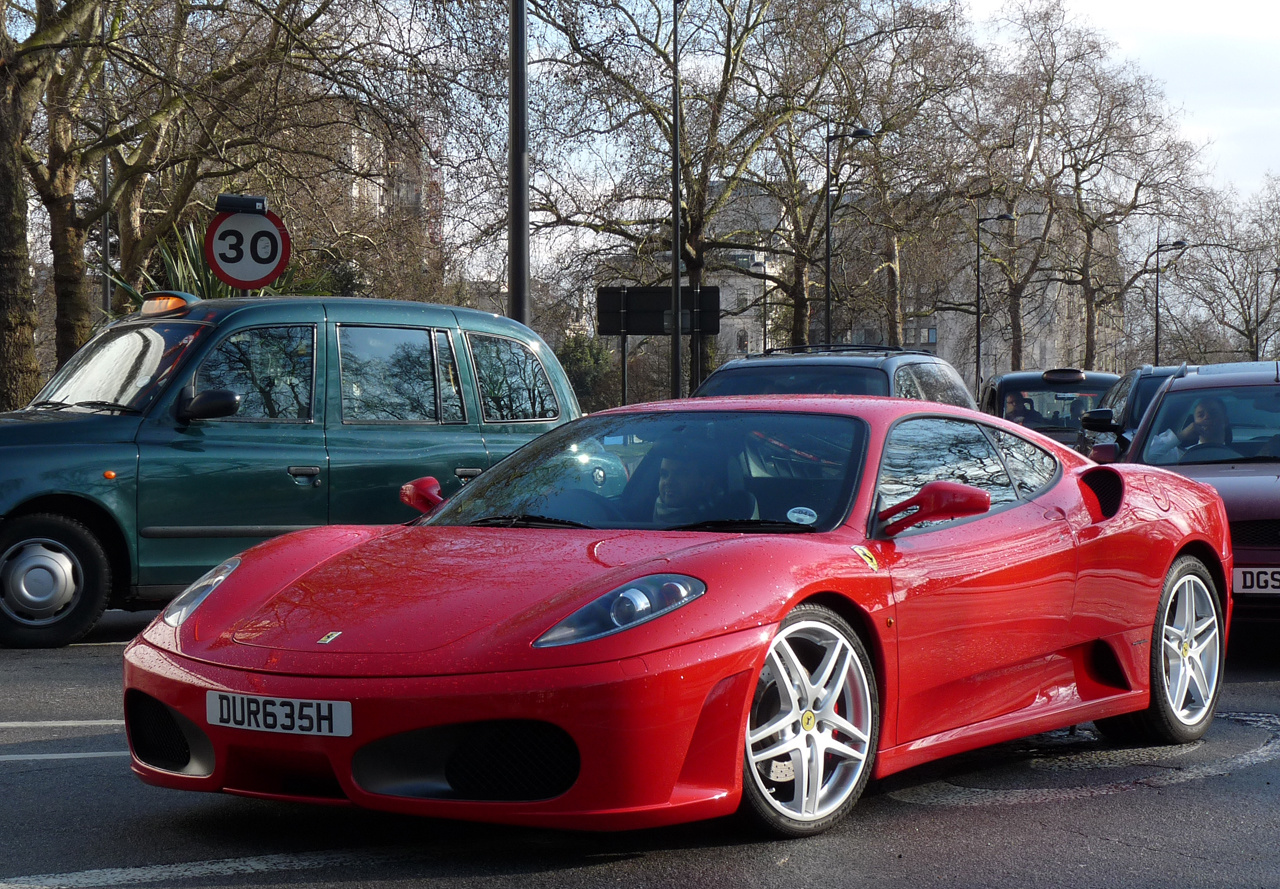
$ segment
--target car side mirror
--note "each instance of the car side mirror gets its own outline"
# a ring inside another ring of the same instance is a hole
[[[429,514],[446,499],[441,493],[441,486],[436,478],[428,476],[416,479],[402,486],[400,490],[400,500],[407,505],[425,514]]]
[[[194,420],[214,419],[234,415],[239,409],[241,398],[240,394],[229,390],[221,389],[208,390],[195,394],[192,386],[186,386],[181,392],[177,408],[177,419],[184,423]]]
[[[1121,447],[1117,442],[1095,444],[1088,454],[1089,458],[1100,464],[1108,464],[1118,462],[1123,454]]]
[[[1109,408],[1097,408],[1083,413],[1080,418],[1082,427],[1089,431],[1100,433],[1121,433],[1124,429],[1115,423],[1113,410]]]
[[[879,513],[877,517],[880,522],[885,522],[913,508],[915,511],[886,525],[883,529],[885,535],[892,537],[913,526],[926,521],[948,520],[986,513],[990,508],[990,494],[974,487],[954,482],[934,481],[925,484],[916,495]]]

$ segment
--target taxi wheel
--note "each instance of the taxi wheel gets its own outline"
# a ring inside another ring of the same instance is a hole
[[[1095,722],[1103,736],[1122,742],[1141,741],[1163,744],[1187,743],[1201,738],[1212,723],[1225,666],[1224,615],[1215,582],[1202,561],[1186,555],[1175,562],[1166,579],[1151,642],[1151,702],[1147,710]]]
[[[101,544],[84,525],[68,517],[52,514],[35,514],[12,519],[0,529],[0,645],[27,648],[64,646],[81,638],[93,627],[105,609],[111,588],[109,561]]]
[[[872,665],[862,640],[841,617],[824,607],[806,604],[790,612],[771,642],[756,687],[746,725],[742,811],[775,836],[798,837],[819,833],[840,821],[856,803],[870,777],[879,731],[879,703]]]

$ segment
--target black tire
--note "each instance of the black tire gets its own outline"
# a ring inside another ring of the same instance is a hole
[[[35,514],[12,519],[0,529],[0,645],[18,648],[61,647],[80,639],[94,626],[105,609],[111,588],[110,566],[105,551],[94,535],[79,521],[55,514]]]
[[[1106,738],[1123,743],[1142,742],[1160,744],[1188,743],[1202,737],[1212,722],[1221,687],[1225,660],[1224,621],[1222,605],[1213,577],[1201,561],[1188,555],[1178,559],[1168,572],[1153,628],[1150,667],[1151,699],[1148,709],[1094,722]]]
[[[787,615],[771,643],[758,679],[744,733],[743,788],[741,811],[772,835],[798,837],[820,833],[842,820],[856,803],[871,776],[880,725],[880,708],[874,672],[865,645],[844,619],[825,607],[804,603]],[[829,655],[834,655],[827,677],[817,673]],[[799,687],[799,698],[783,690]],[[807,776],[816,767],[816,781]],[[780,685],[779,675],[790,681]]]

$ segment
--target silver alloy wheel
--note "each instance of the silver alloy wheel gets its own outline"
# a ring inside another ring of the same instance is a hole
[[[83,570],[74,552],[58,541],[47,538],[30,538],[13,545],[0,558],[0,610],[16,623],[34,627],[54,623],[74,603],[83,585]]]
[[[1221,649],[1219,620],[1212,596],[1204,582],[1194,574],[1187,574],[1178,581],[1163,617],[1162,635],[1164,668],[1163,673],[1165,695],[1173,715],[1184,725],[1191,726],[1201,721],[1214,703],[1220,672]]]
[[[833,626],[820,620],[805,620],[783,627],[770,646],[755,694],[746,732],[746,757],[753,780],[770,807],[786,819],[803,822],[817,821],[833,813],[856,792],[870,753],[874,715],[868,676],[848,639]]]

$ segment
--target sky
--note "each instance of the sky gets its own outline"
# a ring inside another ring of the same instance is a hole
[[[1272,0],[1200,0],[1063,0],[1066,7],[1077,20],[1107,35],[1116,45],[1116,58],[1132,60],[1140,70],[1162,82],[1171,108],[1180,109],[1183,135],[1196,144],[1208,144],[1204,154],[1218,188],[1233,186],[1242,198],[1259,191],[1267,172],[1280,175],[1280,4]],[[980,22],[1002,8],[1002,0],[969,0],[974,20]]]

